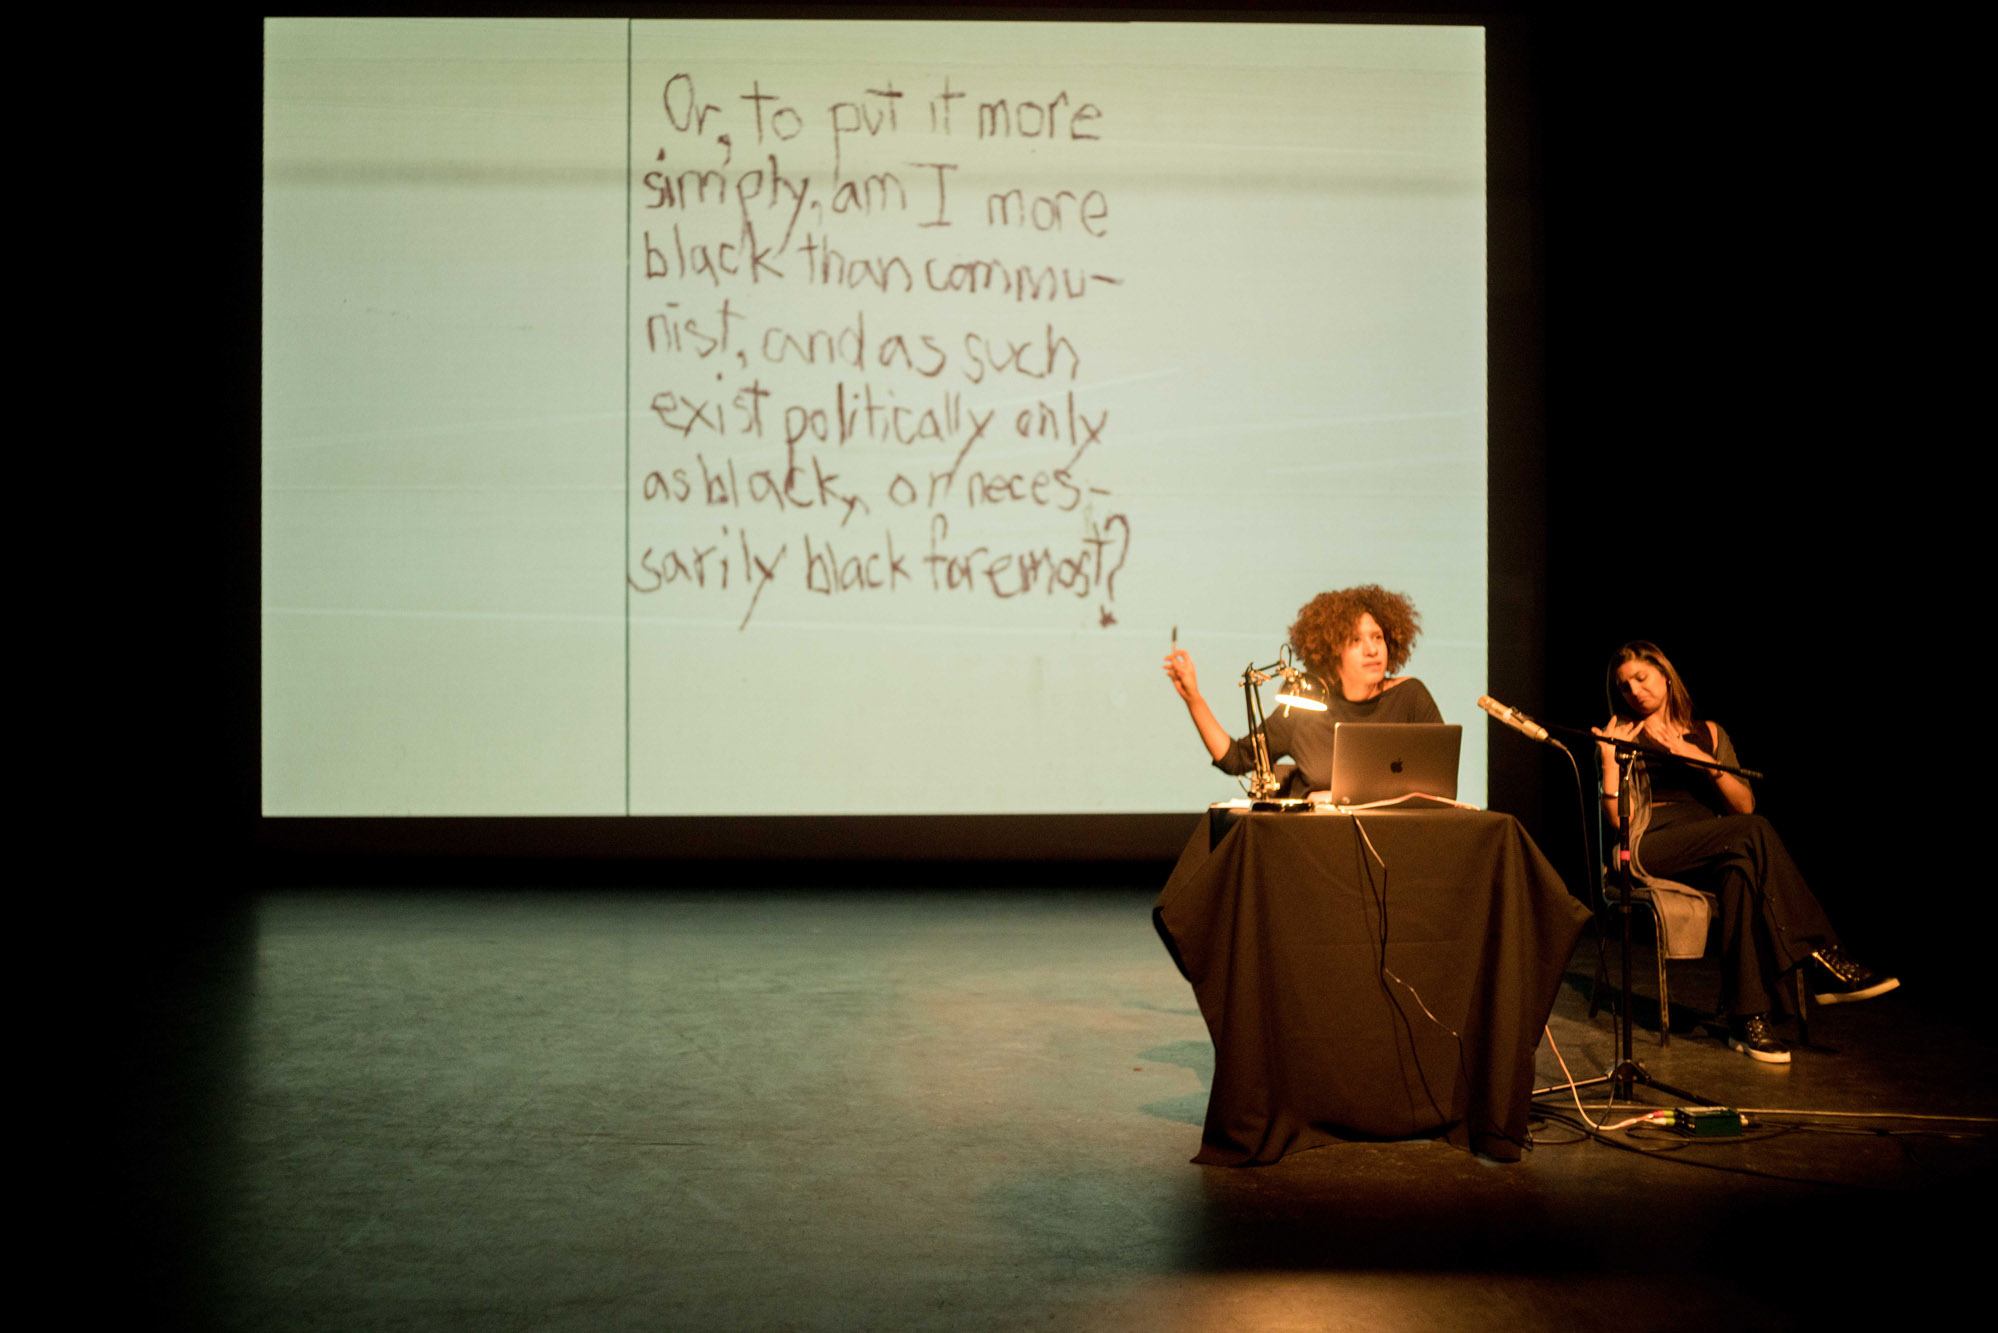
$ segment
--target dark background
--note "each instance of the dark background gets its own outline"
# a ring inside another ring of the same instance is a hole
[[[1949,32],[1913,13],[1862,25],[1649,6],[1602,13],[1523,4],[1227,11],[1229,17],[1484,21],[1489,47],[1492,693],[1550,720],[1599,721],[1606,655],[1626,638],[1653,638],[1675,658],[1700,708],[1732,731],[1744,761],[1769,773],[1761,797],[1857,955],[1967,991],[1972,954],[1990,923],[1968,755],[1978,716],[1959,704],[1950,655],[1982,662],[1973,642],[1988,603],[1974,459],[1984,451],[1955,408],[1981,298],[1968,280],[1985,244],[1963,199],[1984,155],[1964,146]],[[149,568],[170,555],[181,590],[138,612],[152,652],[140,688],[149,699],[131,796],[112,796],[107,851],[180,883],[170,894],[141,888],[123,919],[142,953],[177,916],[278,883],[620,880],[661,886],[723,864],[745,886],[812,876],[874,881],[941,865],[986,883],[1017,875],[1018,858],[1085,858],[1120,876],[1152,873],[1139,834],[1055,821],[1021,845],[1019,821],[941,830],[931,821],[876,821],[859,840],[860,861],[820,862],[830,830],[807,821],[356,821],[268,824],[257,816],[258,293],[261,25],[218,21],[192,75],[174,82],[175,191],[161,198],[159,292],[201,323],[199,390],[140,415],[189,434],[136,521],[156,537],[121,555]],[[1491,804],[1518,814],[1564,874],[1579,878],[1574,790],[1564,762],[1503,731],[1493,738]],[[1097,17],[1219,16],[1211,9],[1152,6],[1086,10]],[[960,13],[1046,17],[1049,7],[972,5]],[[822,6],[724,12],[822,15]]]

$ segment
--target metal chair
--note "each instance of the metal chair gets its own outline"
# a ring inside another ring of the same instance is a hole
[[[1658,1033],[1660,1046],[1669,1045],[1670,1019],[1668,959],[1697,959],[1705,955],[1718,900],[1716,895],[1686,884],[1649,875],[1643,869],[1640,856],[1633,852],[1632,897],[1652,922],[1657,966],[1657,990],[1660,1013]],[[1640,764],[1634,771],[1630,846],[1638,847],[1651,818],[1648,777]],[[1800,1044],[1809,1044],[1808,990],[1803,967],[1793,972]],[[1622,902],[1621,879],[1612,868],[1604,873],[1604,903],[1615,910],[1634,910]],[[1608,979],[1600,952],[1596,976],[1592,985],[1589,1017],[1593,1019],[1601,1008],[1602,989]]]

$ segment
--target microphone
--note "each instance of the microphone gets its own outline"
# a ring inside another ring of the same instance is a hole
[[[1548,730],[1522,712],[1501,703],[1488,695],[1482,695],[1477,702],[1478,706],[1494,718],[1531,739],[1539,742],[1552,743]]]

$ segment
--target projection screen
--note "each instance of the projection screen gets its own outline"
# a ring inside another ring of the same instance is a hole
[[[1274,659],[1298,606],[1322,589],[1373,581],[1412,595],[1425,625],[1409,668],[1465,730],[1461,795],[1485,800],[1486,354],[1484,47],[1480,29],[1420,26],[761,21],[270,20],[266,30],[262,402],[262,798],[266,815],[808,815],[1178,811],[1238,793],[1211,766],[1159,664],[1176,629],[1222,722],[1242,730],[1241,667]]]

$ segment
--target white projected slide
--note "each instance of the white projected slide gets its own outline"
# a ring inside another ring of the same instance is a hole
[[[1240,667],[1274,659],[1298,606],[1322,589],[1373,581],[1411,594],[1426,626],[1410,667],[1465,732],[1461,795],[1485,799],[1486,369],[1483,40],[1478,28],[1178,24],[287,20],[266,26],[261,703],[264,812],[273,815],[784,815],[1176,811],[1231,795],[1158,667],[1175,626],[1218,716],[1241,729]]]

